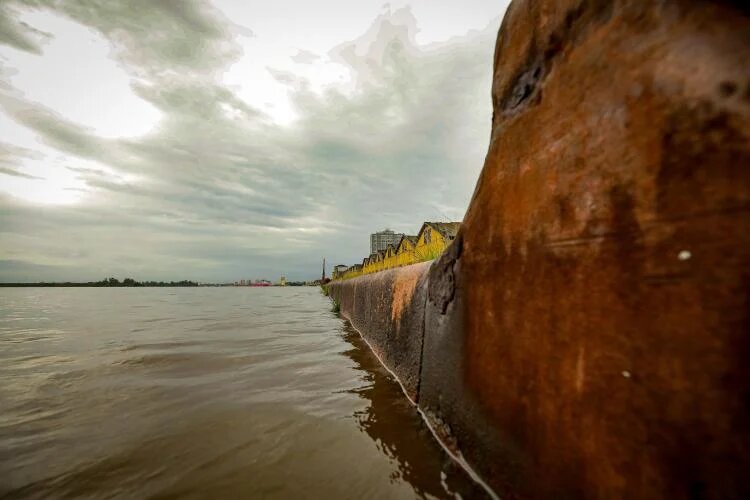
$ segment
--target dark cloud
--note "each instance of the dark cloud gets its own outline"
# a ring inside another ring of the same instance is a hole
[[[16,92],[6,92],[0,91],[0,108],[10,117],[18,123],[38,133],[45,143],[51,147],[67,153],[85,158],[104,158],[106,154],[106,141],[98,138],[85,128],[67,120],[41,105],[28,101]]]
[[[38,180],[43,178],[36,176],[18,170],[17,165],[27,158],[38,158],[39,156],[36,152],[0,141],[0,174],[28,179]]]
[[[8,2],[0,19],[6,19],[0,27],[0,40],[23,50],[39,53],[39,47],[30,40],[31,29],[13,20],[13,6],[56,11],[101,33],[118,47],[117,55],[124,63],[154,76],[174,72],[208,72],[221,69],[238,55],[239,49],[232,37],[232,25],[206,2],[199,0],[130,0],[125,2],[106,0],[20,0]]]
[[[12,168],[0,166],[0,174],[8,175],[18,177],[29,179],[34,179],[39,180],[43,178],[31,175],[24,173]]]
[[[41,54],[41,49],[40,42],[50,35],[36,29],[17,19],[18,12],[9,2],[0,3],[0,44],[8,45],[17,49],[35,54]]]
[[[42,142],[56,150],[111,168],[118,174],[73,164],[66,166],[97,196],[87,203],[51,208],[25,204],[8,197],[0,197],[2,252],[0,280],[8,281],[40,271],[58,279],[99,279],[106,275],[134,275],[141,279],[174,279],[225,280],[286,274],[291,279],[315,277],[321,255],[345,264],[359,261],[367,252],[368,232],[387,226],[414,234],[423,220],[461,219],[480,168],[489,136],[491,65],[495,26],[430,48],[415,44],[416,22],[408,9],[382,15],[361,38],[338,46],[330,55],[350,67],[358,83],[353,93],[331,88],[318,94],[298,75],[272,70],[276,79],[288,84],[299,119],[290,126],[278,126],[219,82],[215,75],[239,56],[231,25],[217,13],[199,1],[70,1],[33,1],[34,6],[53,9],[105,35],[117,48],[116,55],[132,72],[135,92],[164,113],[158,128],[136,139],[105,139],[12,91],[0,91],[0,107],[9,117],[36,133]],[[0,43],[18,39],[12,30],[0,26]],[[312,56],[300,50],[296,62],[313,61]]]

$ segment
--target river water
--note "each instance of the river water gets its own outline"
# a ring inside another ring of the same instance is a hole
[[[483,493],[445,454],[387,371],[382,368],[355,331],[330,311],[330,303],[317,288],[230,288],[30,288],[0,289],[0,498],[349,498],[482,497]]]

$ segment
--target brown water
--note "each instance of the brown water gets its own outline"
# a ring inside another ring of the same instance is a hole
[[[330,312],[330,302],[315,288],[135,288],[0,289],[0,498],[346,498],[483,497],[483,492],[443,452],[391,376],[381,367],[356,332]]]

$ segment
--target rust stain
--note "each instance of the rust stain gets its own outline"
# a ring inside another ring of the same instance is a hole
[[[490,148],[461,230],[463,245],[453,245],[456,255],[444,254],[429,271],[425,320],[423,357],[407,366],[417,368],[419,403],[449,448],[460,450],[504,498],[750,498],[750,255],[750,17],[742,2],[614,2],[603,0],[514,0],[506,13],[496,47],[493,86],[494,114]],[[421,272],[406,268],[361,282],[354,304],[342,303],[342,311],[361,303],[356,315],[386,356],[403,353],[400,342],[410,337],[395,334],[409,314]]]
[[[404,311],[410,303],[420,276],[422,275],[421,267],[413,266],[408,266],[398,270],[394,279],[392,290],[391,319],[398,324]]]
[[[579,393],[583,391],[584,384],[585,380],[585,348],[581,347],[579,350],[578,356],[576,364],[576,382],[575,380],[576,391]]]
[[[750,332],[750,179],[750,17],[742,2],[639,2],[514,0],[506,13],[496,47],[493,86],[494,113],[490,149],[474,196],[463,223],[464,250],[461,256],[462,302],[466,308],[461,369],[465,387],[527,464],[513,487],[517,495],[533,498],[747,498],[750,493],[750,366],[747,361]],[[507,451],[500,448],[479,455],[492,484],[503,491],[499,456]]]

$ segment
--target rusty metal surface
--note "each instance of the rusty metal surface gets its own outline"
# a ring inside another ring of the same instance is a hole
[[[466,288],[471,287],[473,281],[462,269],[461,257],[462,238],[460,233],[449,250],[431,267],[428,278],[428,299],[425,312],[425,329],[420,389],[419,406],[444,445],[453,452],[462,454],[469,463],[493,488],[501,498],[513,498],[523,482],[522,469],[517,462],[523,456],[513,448],[515,444],[511,435],[506,435],[485,412],[480,400],[467,390],[464,374],[472,361],[466,356],[465,311],[472,312],[465,302]]]
[[[475,440],[463,450],[497,488],[525,498],[750,498],[750,322],[750,20],[740,2],[639,2],[515,1],[507,11],[497,44],[493,90],[494,113],[491,148],[464,223],[459,286],[454,299],[462,309],[446,309],[463,319],[449,319],[460,333],[461,358],[441,370],[460,379],[449,399],[468,410],[448,415],[465,432],[490,426],[500,433],[504,442]],[[432,326],[443,305],[439,302],[429,307],[424,369],[428,375],[434,353],[431,336],[450,329]],[[497,470],[497,464],[514,464],[515,480]]]

